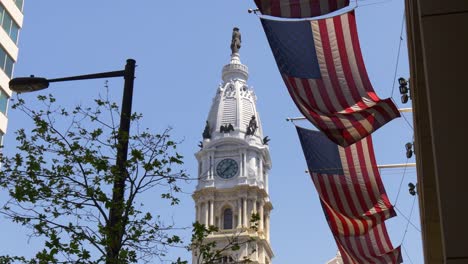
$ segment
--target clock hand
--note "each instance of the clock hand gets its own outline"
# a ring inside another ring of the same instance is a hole
[[[228,165],[227,168],[222,171],[222,175],[223,174],[230,169],[232,165]]]

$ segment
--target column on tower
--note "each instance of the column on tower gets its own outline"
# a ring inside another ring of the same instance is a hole
[[[259,180],[260,178],[261,180],[261,176],[262,178],[264,174],[263,173],[263,161],[260,157],[259,161],[259,165],[258,163],[259,169],[259,175],[257,176]],[[264,181],[263,183],[264,189],[266,185],[266,184]]]
[[[238,208],[238,215],[237,228],[241,228],[242,226],[242,198],[239,198],[237,202]]]
[[[260,215],[259,224],[259,229],[260,231],[264,231],[264,199],[262,199],[260,200],[259,211],[259,217]]]
[[[255,196],[252,200],[252,212],[249,218],[251,222],[252,214],[256,214],[257,212],[257,197]]]
[[[266,247],[262,246],[259,248],[259,259],[260,261],[264,261],[265,259],[265,248]]]
[[[209,213],[208,202],[207,202],[205,203],[204,204],[204,214],[205,212],[204,222],[205,226],[209,226],[208,219],[209,221]]]
[[[270,229],[270,212],[267,212],[265,226],[266,224],[265,236],[267,241],[271,240],[270,239],[270,233],[269,235]]]
[[[199,207],[198,203],[196,203],[195,208],[196,217],[195,220],[196,222],[200,222],[199,217]]]
[[[243,173],[244,171],[243,175],[246,177],[248,176],[247,169],[247,157],[246,150],[243,150],[242,159],[243,157]]]
[[[214,179],[214,152],[211,152],[210,155],[209,168],[211,179]]]
[[[252,202],[253,202],[253,206],[252,213],[255,214],[257,213],[257,197],[255,197]]]
[[[245,155],[244,150],[239,151],[241,152],[240,157],[240,175],[241,177],[245,177],[246,176],[245,171]]]
[[[208,203],[210,204],[210,209],[209,207],[210,213],[209,213],[210,215],[210,219],[209,223],[210,225],[214,225],[214,200],[212,200]]]
[[[247,218],[247,199],[245,196],[243,199],[243,226],[248,227]]]

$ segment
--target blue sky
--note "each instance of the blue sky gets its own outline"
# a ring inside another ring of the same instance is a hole
[[[299,115],[281,79],[258,18],[246,10],[254,7],[253,1],[219,0],[188,1],[110,0],[90,1],[32,0],[24,2],[24,25],[19,37],[19,57],[15,69],[15,76],[28,76],[32,74],[51,78],[123,69],[127,57],[137,61],[133,111],[144,113],[143,125],[156,132],[168,126],[173,127],[173,136],[183,141],[180,150],[185,157],[185,167],[192,176],[197,174],[196,160],[194,156],[217,85],[221,82],[221,68],[229,62],[231,33],[234,26],[239,27],[242,35],[241,61],[249,67],[250,77],[248,82],[258,96],[257,107],[262,118],[264,134],[271,138],[270,149],[273,165],[270,175],[270,193],[274,208],[271,217],[271,241],[275,254],[274,263],[324,263],[336,254],[336,248],[319,204],[317,194],[308,175],[304,173],[306,165],[294,127],[286,118]],[[368,73],[378,95],[383,98],[391,96],[398,50],[404,5],[403,0],[378,1],[362,0],[356,12],[360,42]],[[416,181],[415,168],[407,169],[382,170],[382,178],[392,203],[398,198],[396,207],[403,213],[387,222],[390,235],[395,246],[399,245],[404,237],[403,252],[405,263],[423,263],[420,233],[405,218],[409,217],[414,197],[408,194],[407,183]],[[413,131],[404,119],[400,118],[389,123],[374,134],[375,153],[379,164],[406,163],[404,144],[413,139]],[[64,105],[87,104],[104,91],[104,80],[86,81],[55,84],[46,92],[51,93]],[[192,183],[184,187],[181,206],[171,207],[161,201],[156,193],[148,193],[143,199],[148,208],[175,220],[181,226],[189,226],[194,218],[194,205],[190,195],[196,185]],[[28,231],[0,219],[0,253],[31,255],[40,242],[26,236]],[[7,154],[14,151],[14,130],[30,126],[29,120],[14,110],[10,110],[8,132],[4,141]],[[409,76],[405,33],[396,76]],[[110,95],[120,104],[123,81],[119,79],[109,79]],[[410,220],[419,229],[417,201]],[[191,258],[187,252],[175,251],[171,255]],[[395,101],[400,104],[397,86],[394,93]],[[412,114],[405,114],[411,124]],[[33,95],[22,95],[32,100]],[[307,126],[306,121],[297,124]]]

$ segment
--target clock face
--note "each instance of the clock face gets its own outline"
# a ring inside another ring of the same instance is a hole
[[[237,174],[238,170],[238,165],[236,161],[232,159],[225,159],[221,161],[220,161],[217,166],[216,169],[217,175],[221,177],[221,178],[228,179],[233,177]]]

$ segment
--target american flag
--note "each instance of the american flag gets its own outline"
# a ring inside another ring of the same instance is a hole
[[[391,99],[381,100],[376,94],[369,80],[364,64],[358,40],[354,11],[342,15],[326,19],[307,21],[277,21],[260,18],[280,72],[292,98],[303,115],[330,138],[334,142],[342,146],[347,146],[354,143],[367,136],[391,120],[401,115]]]
[[[359,236],[352,236],[334,235],[335,240],[340,251],[342,258],[344,264],[361,264],[365,263],[386,264],[393,264],[402,263],[401,249],[400,246],[394,249],[389,238],[387,232],[384,222],[378,224],[367,233]]]
[[[327,219],[333,234],[342,254],[343,259],[347,258],[349,263],[400,263],[400,248],[394,249],[388,236],[385,226],[384,221],[396,215],[395,211],[387,196],[377,168],[372,144],[372,140],[370,136],[348,147],[340,147],[328,139],[323,133],[298,127],[297,129],[310,174],[317,190]]]
[[[319,16],[324,15],[337,10],[345,7],[349,5],[350,0],[254,0],[257,6],[262,14],[267,15],[286,18],[301,18]]]

